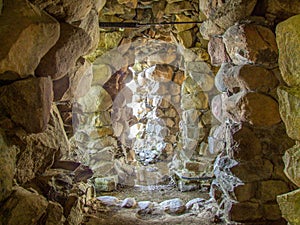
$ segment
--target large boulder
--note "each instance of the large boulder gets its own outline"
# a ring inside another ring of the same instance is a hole
[[[285,166],[285,167],[284,171],[287,177],[295,184],[299,187],[300,187],[300,146],[298,145],[295,146],[287,150],[283,158]]]
[[[69,72],[76,64],[77,59],[81,56],[87,53],[91,46],[91,37],[82,29],[71,25],[66,23],[61,23],[60,30],[60,37],[56,44],[52,47],[50,51],[43,57],[35,72],[37,76],[43,76],[41,77],[51,76],[52,80],[57,80],[61,78]]]
[[[15,138],[14,137],[15,144],[19,146],[20,150],[17,159],[16,178],[19,183],[25,183],[30,180],[39,175],[43,174],[45,170],[51,167],[55,160],[63,156],[67,157],[69,153],[70,146],[64,130],[62,121],[57,107],[54,104],[51,111],[49,124],[47,126],[46,130],[42,133],[28,135],[23,131],[18,131]]]
[[[256,4],[257,0],[234,0],[228,1],[208,0],[203,0],[199,1],[200,10],[204,13],[207,18],[211,20],[218,26],[226,30],[228,28],[231,26],[236,22],[248,16],[250,16]]]
[[[292,225],[299,225],[300,223],[300,216],[299,218],[300,212],[300,189],[297,189],[297,190],[284,194],[281,195],[277,197],[277,201],[279,204],[282,214],[283,217]]]
[[[226,100],[225,104],[226,109],[229,118],[230,116],[234,121],[239,122],[246,122],[252,125],[257,126],[271,126],[279,123],[281,120],[279,112],[279,107],[277,102],[272,97],[260,93],[252,92],[245,93],[240,91],[238,94],[233,95]]]
[[[278,83],[279,83],[275,75],[271,71],[259,66],[251,65],[246,65],[236,66],[227,63],[223,63],[215,78],[216,83],[216,87],[217,87],[219,91],[226,91],[228,90],[233,93],[240,91],[252,91],[263,92],[267,93],[277,87]]]
[[[300,45],[299,41],[300,37],[300,30],[299,26],[300,20],[300,15],[298,15],[290,18],[285,21],[278,24],[276,28],[276,38],[279,50],[279,67],[283,78],[286,83],[291,86],[300,85]]]
[[[0,132],[0,172],[1,170],[0,177],[0,182],[1,186],[0,191],[0,202],[1,202],[10,195],[10,194],[12,190],[14,174],[16,159],[16,149],[12,147],[8,147],[6,143],[6,141],[3,135],[1,129]]]
[[[0,74],[2,74],[8,71],[12,71],[18,74],[22,78],[26,77],[31,74],[33,74],[41,59],[57,41],[59,37],[59,23],[54,19],[28,2],[23,0],[14,0],[16,1],[5,0],[3,3],[3,10],[1,15],[0,26],[1,31],[0,34],[0,43],[1,47],[0,56]],[[0,79],[1,80],[2,75],[0,75]],[[1,5],[2,7],[2,0]]]
[[[81,20],[83,20],[87,15],[90,11],[94,5],[95,0],[57,0],[53,1],[45,0],[30,0],[33,4],[37,5],[40,8],[44,10],[51,15],[56,18],[60,21],[65,21],[69,23]]]
[[[12,121],[18,125],[23,127],[27,132],[32,133],[36,133],[41,132],[45,130],[48,123],[50,117],[50,113],[51,105],[53,99],[52,82],[49,77],[44,77],[42,78],[31,78],[23,80],[17,81],[9,85],[1,87],[0,96],[0,104],[2,113],[8,116]]]
[[[269,68],[274,68],[277,64],[278,50],[274,33],[268,28],[263,26],[252,24],[237,24],[227,29],[223,36],[223,40],[225,44],[228,53],[230,57],[234,64],[238,65],[247,64],[255,64],[262,65]]]
[[[300,101],[300,89],[297,87],[291,87],[293,88],[285,87],[279,87],[277,90],[278,95],[279,99],[280,114],[285,124],[287,133],[292,139],[300,140],[300,113],[299,109]]]
[[[15,187],[13,193],[9,198],[3,205],[0,210],[0,224],[8,224],[15,225],[19,224],[26,225],[39,224],[40,219],[46,214],[48,203],[46,199],[42,196],[37,194],[38,193],[31,192],[21,187]]]

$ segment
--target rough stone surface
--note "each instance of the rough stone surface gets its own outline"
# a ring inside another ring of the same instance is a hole
[[[280,54],[279,55],[279,67],[283,78],[286,83],[291,86],[295,86],[300,84],[300,56],[299,58],[300,46],[299,42],[300,36],[300,29],[298,25],[300,22],[300,15],[297,15],[290,18],[285,21],[278,24],[276,28],[276,39],[278,46]]]
[[[83,112],[91,112],[104,111],[108,109],[108,108],[112,106],[112,101],[111,96],[107,93],[105,89],[102,88],[102,86],[92,86],[88,93],[83,97],[81,98],[79,98],[78,103],[81,105]]]
[[[240,91],[252,91],[263,92],[267,93],[275,89],[278,85],[278,81],[275,75],[271,71],[259,66],[249,65],[234,66],[230,64],[223,63],[215,78],[216,84],[218,90],[223,92],[228,90],[233,93]]]
[[[93,77],[92,70],[92,65],[86,60],[82,58],[80,58],[77,62],[75,68],[70,71],[67,75],[60,79],[53,82],[54,97],[54,101],[68,101],[72,100],[77,99],[84,96],[89,90],[90,89]]]
[[[222,37],[211,37],[208,44],[208,52],[210,56],[211,62],[211,64],[215,66],[219,66],[223,63],[228,62],[230,62],[230,59],[226,51],[225,45],[223,42],[223,41]]]
[[[202,0],[204,1],[199,1],[200,10],[205,14],[207,18],[213,21],[220,27],[224,29],[226,29],[233,25],[236,22],[250,15],[252,12],[255,6],[257,1],[255,0],[246,0],[220,1],[222,2],[215,0],[211,1],[207,0]]]
[[[93,64],[93,78],[92,85],[103,85],[111,78],[112,74],[112,70],[110,66],[105,64],[97,64],[97,62],[96,60]]]
[[[58,41],[42,59],[35,72],[37,76],[50,76],[54,80],[60,79],[70,71],[75,65],[78,58],[83,55],[87,53],[91,46],[91,37],[82,29],[71,25],[66,23],[60,23],[60,36]]]
[[[245,202],[241,202],[243,203],[237,203],[232,205],[232,207],[230,211],[231,220],[234,221],[241,222],[249,220],[261,219],[262,217],[262,210],[258,209],[260,208],[260,205],[257,203]]]
[[[300,140],[300,111],[298,110],[300,105],[300,89],[297,87],[291,87],[293,88],[285,87],[279,87],[277,90],[278,95],[279,99],[280,114],[285,124],[287,133],[292,139]]]
[[[21,224],[28,225],[37,224],[41,218],[46,212],[48,204],[47,200],[42,196],[24,189],[21,187],[15,187],[11,196],[0,209],[0,220],[1,224]],[[8,211],[10,213],[4,213]]]
[[[275,67],[277,64],[278,55],[278,51],[275,36],[271,30],[265,27],[259,25],[251,24],[242,24],[238,25],[235,25],[231,27],[224,33],[223,38],[227,51],[233,63],[237,65],[246,64],[256,64],[271,68]]]
[[[267,180],[269,181],[265,181],[261,182],[258,188],[257,193],[259,198],[262,202],[266,202],[274,200],[278,195],[285,193],[289,191],[289,189],[287,185],[284,181],[276,180]]]
[[[77,21],[82,20],[85,18],[92,8],[94,4],[94,0],[83,0],[85,1],[77,0],[58,0],[53,2],[45,0],[31,0],[32,3],[38,6],[54,17],[61,21],[65,21],[69,23]]]
[[[47,208],[47,213],[44,224],[47,225],[63,225],[65,221],[65,218],[63,212],[63,207],[59,204],[55,202],[52,202],[50,201]]]
[[[70,146],[64,130],[62,121],[58,110],[54,104],[51,111],[49,123],[46,129],[43,133],[33,134],[29,135],[21,131],[16,134],[19,141],[15,143],[20,147],[20,153],[18,156],[17,161],[16,178],[19,183],[24,183],[32,179],[37,175],[41,175],[47,168],[51,167],[55,159],[60,157],[63,155],[68,157]]]
[[[172,199],[164,201],[159,204],[161,208],[165,211],[170,214],[179,214],[183,213],[186,209],[184,202],[180,199],[178,198],[174,198],[176,199]]]
[[[1,170],[0,177],[0,182],[1,186],[0,191],[0,202],[1,202],[10,195],[10,194],[12,190],[14,174],[15,167],[16,161],[16,149],[12,147],[8,147],[6,143],[6,141],[3,133],[0,129],[0,172]]]
[[[300,146],[298,145],[297,145],[292,148],[291,148],[286,151],[284,156],[283,159],[285,166],[285,167],[284,171],[287,177],[295,184],[299,187],[300,187]]]
[[[20,0],[12,1],[7,0],[3,2],[4,6],[0,22],[0,42],[1,46],[0,59],[0,74],[4,73],[7,71],[12,71],[18,74],[22,78],[26,77],[33,74],[41,59],[57,41],[59,37],[59,23],[54,19],[28,2]],[[0,78],[4,75],[0,75]]]
[[[269,17],[277,22],[277,21],[281,21],[298,14],[300,14],[300,2],[297,0],[268,0],[267,3],[266,12]]]
[[[51,102],[53,98],[52,83],[50,78],[31,78],[15,82],[12,84],[7,86],[1,87],[0,102],[2,114],[3,113],[10,117],[12,121],[21,126],[29,133],[36,133],[41,132],[45,130],[50,117]]]
[[[271,126],[280,122],[281,120],[279,113],[279,109],[278,104],[274,99],[269,96],[262,94],[253,92],[245,93],[241,92],[228,98],[226,102],[226,109],[230,116],[236,121],[243,122],[247,122],[253,125],[258,126]]]
[[[277,197],[277,201],[279,204],[282,215],[290,224],[294,224],[296,225],[300,224],[300,216],[299,218],[300,212],[300,189],[297,189],[297,190],[281,195]]]

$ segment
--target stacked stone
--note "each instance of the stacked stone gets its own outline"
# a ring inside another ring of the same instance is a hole
[[[284,218],[291,224],[300,224],[299,214],[300,200],[300,149],[299,145],[300,135],[299,107],[300,103],[300,89],[299,87],[300,83],[299,50],[300,52],[299,46],[300,30],[298,25],[300,21],[300,15],[292,17],[277,25],[276,30],[276,38],[279,50],[279,66],[283,80],[286,82],[285,86],[278,87],[277,91],[279,98],[280,112],[282,119],[285,124],[287,133],[289,137],[296,141],[296,145],[286,151],[283,159],[285,164],[285,168],[284,171],[287,177],[297,186],[297,190],[278,196],[277,199]]]
[[[212,132],[210,147],[217,151],[222,150],[214,165],[214,173],[216,178],[213,182],[211,188],[211,195],[218,203],[227,221],[245,222],[266,221],[281,221],[281,213],[276,201],[276,196],[291,189],[291,184],[282,172],[283,165],[282,156],[286,148],[292,145],[293,141],[286,135],[280,117],[276,91],[279,82],[276,76],[278,51],[274,34],[270,28],[266,26],[267,22],[240,21],[246,16],[251,14],[257,1],[243,1],[234,5],[235,1],[214,6],[206,0],[199,6],[208,19],[201,28],[203,35],[210,39],[209,44],[209,52],[213,65],[222,65],[215,78],[215,85],[221,93],[212,100],[212,111],[215,116],[222,124]],[[207,29],[213,25],[217,29]]]
[[[86,192],[89,187],[87,180],[92,174],[88,168],[75,162],[68,162],[78,165],[74,168],[51,168],[64,157],[70,155],[70,147],[60,113],[57,107],[58,101],[70,102],[86,93],[90,86],[91,78],[91,65],[82,57],[94,50],[98,41],[98,15],[94,1],[82,1],[81,3],[65,0],[53,2],[49,1],[35,1],[19,0],[15,1],[1,1],[1,19],[0,23],[1,31],[0,37],[2,49],[0,55],[0,106],[1,110],[0,125],[5,134],[1,134],[1,153],[7,158],[0,162],[5,172],[1,176],[1,183],[5,184],[1,193],[0,224],[64,224],[64,222],[75,224],[81,223],[82,218],[81,214],[86,197],[82,193]],[[57,173],[65,173],[65,179],[61,179]],[[64,109],[66,120],[70,109]],[[63,189],[59,184],[67,182]],[[53,196],[63,196],[63,200]],[[12,186],[14,177],[16,186]]]
[[[196,178],[203,177],[207,177],[212,176],[212,163],[215,158],[215,154],[211,154],[208,149],[208,135],[211,128],[215,123],[218,123],[211,114],[209,103],[210,99],[215,93],[213,74],[211,70],[211,66],[205,62],[194,60],[192,61],[185,61],[185,68],[186,78],[182,85],[181,94],[181,101],[180,106],[182,113],[180,140],[180,144],[177,149],[178,151],[177,160],[181,161],[181,166],[177,165],[177,169],[176,173],[180,179],[179,182],[179,189],[182,191],[186,191],[198,188],[202,182]]]

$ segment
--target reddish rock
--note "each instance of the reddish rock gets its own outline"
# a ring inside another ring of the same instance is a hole
[[[52,82],[50,78],[46,77],[44,78],[31,78],[24,80],[17,81],[7,86],[2,87],[0,93],[0,103],[1,109],[4,113],[8,114],[12,121],[21,126],[29,133],[37,133],[41,132],[45,130],[48,123],[50,117],[50,113],[51,105],[53,97],[52,86]]]
[[[212,65],[216,66],[220,66],[222,63],[229,62],[231,61],[226,51],[225,45],[224,45],[222,37],[212,37],[209,42],[208,45],[208,52],[210,56],[211,62]]]
[[[278,54],[278,50],[274,33],[269,29],[265,27],[259,25],[251,24],[239,24],[231,27],[224,33],[223,38],[227,51],[230,57],[234,64],[238,65],[247,64],[253,64],[262,65],[269,68],[274,68],[277,64]]]
[[[58,41],[51,49],[42,59],[35,72],[37,76],[43,76],[41,77],[50,76],[54,80],[58,80],[67,74],[76,64],[77,59],[81,56],[85,54],[90,48],[91,42],[91,38],[83,29],[70,25],[66,23],[61,23],[60,36]]]

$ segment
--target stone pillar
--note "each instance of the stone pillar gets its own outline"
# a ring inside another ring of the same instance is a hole
[[[276,30],[276,38],[279,49],[279,66],[283,80],[286,82],[286,85],[278,88],[277,91],[279,97],[280,113],[285,124],[288,136],[296,141],[296,145],[292,147],[285,152],[284,159],[285,167],[284,171],[286,175],[298,188],[297,190],[278,196],[277,199],[284,218],[291,224],[300,224],[299,213],[300,215],[300,148],[299,144],[300,138],[300,113],[299,109],[300,101],[300,90],[299,86],[300,82],[300,47],[299,43],[300,35],[300,30],[299,25],[300,19],[300,15],[292,17],[277,25]]]
[[[280,209],[276,201],[276,196],[291,190],[291,184],[283,173],[283,163],[282,159],[285,149],[293,145],[293,141],[287,136],[280,117],[276,91],[279,82],[275,75],[278,53],[275,36],[269,28],[260,25],[240,23],[230,27],[226,30],[222,37],[210,39],[210,54],[213,62],[223,62],[215,78],[216,86],[221,93],[213,98],[212,105],[212,111],[221,123],[217,131],[213,132],[211,145],[221,147],[222,151],[215,162],[214,169],[215,179],[212,184],[210,194],[217,202],[227,221],[243,222],[266,221],[282,221]],[[213,48],[226,49],[226,51],[215,51]]]

